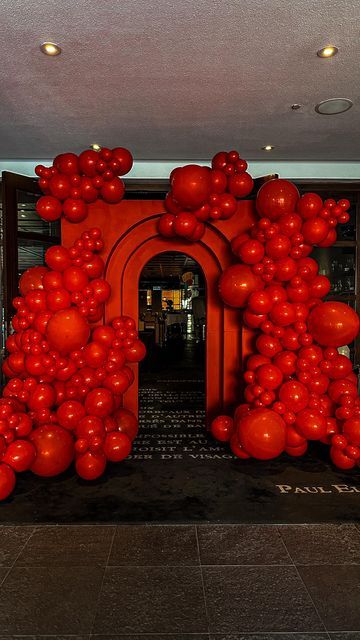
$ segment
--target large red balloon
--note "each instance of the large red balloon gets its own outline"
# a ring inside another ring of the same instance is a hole
[[[65,471],[70,465],[74,456],[74,443],[72,435],[66,430],[55,424],[49,424],[38,427],[29,436],[29,440],[34,444],[36,451],[36,458],[30,469],[34,474],[45,477],[50,477],[55,476]]]
[[[56,271],[62,272],[72,264],[70,255],[68,249],[60,245],[56,245],[47,249],[45,256],[45,261],[48,266],[52,269]]]
[[[39,289],[43,289],[43,277],[48,271],[47,267],[38,266],[32,267],[24,272],[20,278],[19,283],[19,289],[22,296],[24,296],[31,291]]]
[[[16,481],[16,477],[13,469],[9,465],[4,463],[0,463],[0,500],[4,500],[11,494],[15,487]]]
[[[211,170],[207,167],[191,164],[178,169],[173,173],[171,181],[172,197],[179,205],[185,209],[199,209],[208,199],[211,192]]]
[[[238,435],[240,443],[247,453],[255,458],[265,460],[276,457],[284,451],[286,444],[286,425],[282,418],[275,411],[260,408],[251,410],[239,420],[238,429]]]
[[[36,204],[36,210],[39,216],[43,219],[50,222],[57,220],[61,217],[62,210],[62,206],[60,201],[55,197],[51,195],[45,195],[40,197]]]
[[[47,324],[46,333],[46,337],[52,349],[57,349],[61,354],[66,354],[79,349],[87,343],[90,333],[90,329],[87,322],[74,307],[73,308],[59,311],[52,316]]]
[[[232,307],[239,308],[244,307],[251,293],[257,290],[262,289],[264,285],[261,279],[253,273],[251,267],[241,264],[234,264],[227,268],[222,274],[219,281],[219,294],[224,303]]]
[[[335,301],[333,302],[326,302],[315,306],[310,313],[308,319],[308,325],[309,331],[314,339],[320,344],[326,346],[338,347],[349,344],[355,339],[359,332],[359,318],[356,312],[350,307],[344,303]]]
[[[258,212],[260,216],[270,218],[272,221],[278,219],[281,215],[291,213],[295,211],[298,200],[300,196],[298,190],[294,184],[284,179],[275,179],[267,182],[262,185],[257,195],[256,206]]]

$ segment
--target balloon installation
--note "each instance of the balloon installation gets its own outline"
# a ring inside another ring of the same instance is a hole
[[[214,438],[228,443],[235,457],[268,460],[285,452],[292,457],[305,454],[310,440],[319,440],[330,447],[330,458],[339,469],[351,469],[360,463],[360,400],[350,360],[339,353],[337,348],[353,341],[359,332],[359,318],[353,309],[340,302],[322,301],[330,291],[330,281],[318,272],[318,264],[310,256],[313,246],[329,247],[336,241],[336,226],[349,221],[349,200],[324,200],[311,192],[300,197],[295,184],[278,178],[262,185],[256,197],[257,220],[249,230],[231,241],[235,262],[220,275],[219,294],[224,304],[243,310],[243,323],[254,332],[254,351],[245,364],[243,401],[232,416],[218,416],[210,426]],[[6,340],[7,355],[2,368],[7,380],[0,402],[0,500],[6,499],[15,488],[16,474],[29,470],[45,478],[64,472],[74,461],[77,474],[87,481],[103,475],[108,461],[119,462],[128,456],[139,428],[136,416],[121,406],[123,397],[135,378],[131,365],[144,359],[147,351],[138,337],[134,318],[117,317],[107,324],[101,324],[112,289],[103,276],[105,266],[101,255],[104,245],[100,228],[92,227],[83,232],[71,247],[51,246],[45,254],[45,265],[28,269],[19,280],[19,295],[13,301],[15,312],[12,322],[13,331]],[[237,213],[237,202],[251,193],[254,183],[237,151],[221,151],[214,156],[211,168],[192,164],[174,170],[170,177],[171,188],[165,200],[166,211],[159,220],[158,233],[168,239],[179,237],[194,243],[202,239],[206,224],[229,218]],[[67,153],[56,156],[52,167],[36,166],[42,195],[35,206],[40,217],[50,222],[62,217],[74,224],[86,219],[89,205],[100,198],[110,205],[122,201],[125,186],[119,177],[130,171],[133,161],[130,152],[120,147],[115,149],[87,150],[78,155]]]

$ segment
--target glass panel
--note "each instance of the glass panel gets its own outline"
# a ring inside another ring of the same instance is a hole
[[[35,206],[39,196],[36,194],[17,190],[17,205],[18,227],[18,231],[27,232],[38,233],[52,237],[56,237],[60,238],[60,221],[48,222],[41,219],[36,212]]]
[[[20,239],[18,241],[18,274],[19,276],[27,269],[31,267],[43,265],[45,253],[48,247],[52,244],[56,244],[56,240],[54,237],[54,242],[46,243],[39,241]]]
[[[319,273],[328,277],[331,282],[331,291],[328,297],[339,296],[347,296],[355,294],[355,260],[356,252],[355,247],[338,247],[334,246],[329,248],[315,248],[310,256],[319,262]]]

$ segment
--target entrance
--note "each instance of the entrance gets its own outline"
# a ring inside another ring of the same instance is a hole
[[[205,359],[206,327],[206,285],[204,275],[200,266],[192,257],[181,252],[169,251],[155,255],[144,267],[139,278],[139,333],[147,348],[147,356],[139,368],[139,418],[151,407],[164,413],[184,410],[205,413]]]

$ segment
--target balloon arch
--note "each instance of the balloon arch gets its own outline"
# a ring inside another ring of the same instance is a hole
[[[244,367],[244,402],[238,405],[233,416],[218,415],[210,426],[214,438],[228,443],[235,457],[268,460],[285,452],[293,457],[305,454],[309,440],[319,440],[329,446],[331,461],[342,470],[360,466],[360,400],[357,390],[357,378],[348,359],[336,349],[355,340],[359,330],[359,317],[346,303],[323,301],[331,289],[329,279],[318,273],[318,264],[310,255],[314,246],[329,247],[336,241],[336,225],[348,222],[349,200],[323,200],[314,192],[300,196],[294,184],[280,178],[264,183],[256,196],[257,219],[247,231],[232,238],[233,263],[222,271],[217,289],[224,306],[243,311],[243,324],[253,331],[254,348]],[[78,476],[91,481],[103,474],[108,460],[118,463],[129,455],[138,430],[137,416],[123,406],[123,396],[135,381],[131,365],[145,358],[146,350],[137,333],[135,319],[128,316],[113,317],[110,323],[100,324],[112,288],[103,276],[105,264],[100,254],[104,248],[101,228],[89,227],[68,247],[61,245],[47,249],[44,266],[33,267],[20,276],[19,296],[14,299],[13,333],[6,340],[7,355],[2,367],[7,380],[0,402],[0,500],[8,497],[15,487],[16,474],[28,470],[46,478],[64,472],[74,459]],[[170,177],[171,188],[165,199],[165,210],[158,222],[158,233],[169,240],[179,238],[186,243],[200,242],[207,224],[242,214],[238,202],[251,193],[254,183],[237,151],[216,153],[211,168],[192,164],[174,170]],[[126,190],[120,177],[130,171],[133,161],[129,150],[103,148],[98,152],[87,150],[78,155],[69,152],[56,157],[51,167],[36,166],[42,195],[35,206],[40,217],[50,222],[63,217],[70,223],[82,223],[88,216],[88,205],[99,199],[109,204],[119,204]]]

